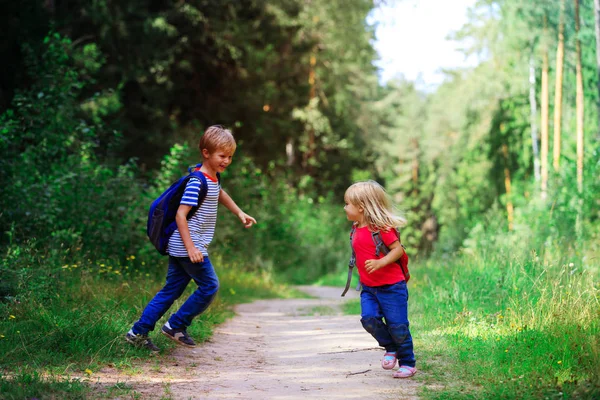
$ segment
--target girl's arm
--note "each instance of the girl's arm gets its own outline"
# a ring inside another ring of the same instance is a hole
[[[230,210],[233,214],[237,216],[247,229],[253,225],[253,224],[257,223],[255,219],[242,211],[228,194],[222,189],[221,189],[219,197],[219,203],[223,204],[226,208]]]
[[[399,241],[395,241],[389,245],[390,251],[388,254],[380,259],[373,259],[365,261],[365,269],[367,273],[371,273],[385,266],[393,263],[399,259],[404,253],[404,249],[401,245]]]
[[[203,262],[203,255],[201,251],[196,247],[191,238],[190,234],[187,220],[187,216],[192,207],[193,206],[188,205],[180,204],[177,211],[175,219],[181,237],[189,257],[192,262],[195,263]]]

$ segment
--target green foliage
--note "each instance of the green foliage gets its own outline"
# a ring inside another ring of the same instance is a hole
[[[41,268],[47,272],[40,275],[40,269],[46,259],[59,263],[77,253],[94,253],[97,258],[107,257],[114,252],[125,253],[131,248],[139,246],[144,237],[136,234],[143,223],[143,215],[138,203],[141,186],[135,182],[133,165],[112,166],[99,164],[94,150],[96,133],[105,128],[101,123],[93,123],[79,106],[78,98],[85,85],[84,77],[74,65],[74,59],[91,65],[102,60],[100,55],[86,46],[82,54],[72,49],[69,40],[56,34],[52,34],[45,39],[46,49],[39,57],[29,51],[29,65],[33,83],[29,89],[18,92],[15,96],[12,109],[0,116],[0,162],[2,169],[0,184],[4,189],[0,198],[0,230],[6,233],[0,241],[5,251],[0,271],[3,277],[2,296],[6,299],[34,293],[43,297],[54,291],[56,275],[51,269]],[[93,69],[89,65],[86,74]],[[37,275],[43,278],[29,279]]]
[[[300,193],[287,183],[285,175],[273,180],[268,177],[273,174],[262,170],[245,157],[236,157],[231,167],[232,176],[227,172],[223,177],[223,186],[242,208],[257,219],[258,224],[245,232],[235,216],[225,210],[221,210],[214,244],[210,246],[223,255],[227,253],[246,266],[275,273],[282,276],[295,283],[308,283],[333,270],[337,270],[347,262],[349,246],[347,241],[349,226],[342,208],[343,204],[342,199],[328,198],[316,196],[314,198]]]

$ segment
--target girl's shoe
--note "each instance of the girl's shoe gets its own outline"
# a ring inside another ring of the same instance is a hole
[[[414,376],[418,370],[414,367],[404,366],[400,366],[398,370],[393,373],[393,378],[408,378]]]
[[[396,365],[397,359],[396,353],[394,352],[386,352],[381,362],[383,370],[384,369],[389,370],[393,369]]]

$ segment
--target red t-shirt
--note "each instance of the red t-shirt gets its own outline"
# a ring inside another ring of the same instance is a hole
[[[356,264],[361,283],[367,286],[378,286],[394,284],[406,279],[399,265],[396,263],[389,264],[369,274],[365,269],[365,261],[372,259],[382,259],[385,255],[381,254],[376,258],[376,247],[369,228],[365,226],[361,228],[357,228],[352,239],[352,246],[355,252],[356,258]],[[398,237],[391,228],[389,231],[380,231],[383,242],[389,247],[394,241],[398,241]]]

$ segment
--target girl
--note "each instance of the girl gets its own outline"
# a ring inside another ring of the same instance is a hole
[[[376,182],[370,180],[365,182],[358,182],[349,187],[345,194],[345,210],[348,220],[353,221],[351,244],[355,255],[357,268],[362,286],[361,297],[361,322],[365,330],[371,334],[386,351],[382,360],[382,367],[387,370],[394,369],[398,360],[399,369],[392,374],[394,378],[411,378],[416,372],[412,338],[409,329],[408,312],[407,308],[408,294],[405,277],[400,267],[396,262],[404,253],[396,228],[405,225],[406,220],[394,213],[392,204],[383,187]],[[376,248],[372,232],[379,232],[384,243],[390,250],[389,254],[376,256]]]

